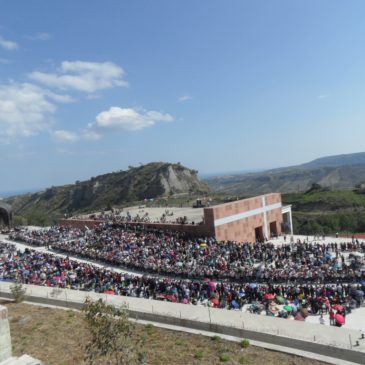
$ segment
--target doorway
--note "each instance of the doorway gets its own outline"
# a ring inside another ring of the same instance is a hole
[[[270,237],[273,238],[278,236],[277,225],[275,220],[274,222],[270,222]]]
[[[255,228],[255,234],[256,242],[262,242],[264,241],[263,228],[264,227],[260,226]]]

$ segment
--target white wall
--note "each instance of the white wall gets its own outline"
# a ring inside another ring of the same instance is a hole
[[[2,306],[0,306],[0,362],[12,356],[12,352],[10,333],[10,330],[8,318],[8,312],[6,307]]]

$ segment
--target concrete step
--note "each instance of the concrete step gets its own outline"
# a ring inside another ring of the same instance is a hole
[[[7,359],[2,361],[1,363],[0,361],[0,365],[12,365],[17,358],[15,357],[11,357]]]
[[[34,358],[28,355],[25,354],[18,358],[18,363],[17,361],[16,365],[41,365],[43,364],[41,361]]]
[[[31,357],[32,356],[26,355],[22,355],[21,357],[15,358],[17,357],[12,357],[0,363],[0,365],[40,365],[44,364],[40,361]]]

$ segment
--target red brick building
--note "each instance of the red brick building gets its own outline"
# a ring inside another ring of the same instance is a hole
[[[132,225],[141,225],[148,227],[181,232],[185,232],[195,236],[214,236],[218,241],[229,240],[240,242],[252,242],[261,241],[282,234],[282,228],[285,227],[288,233],[293,233],[292,227],[291,210],[290,206],[282,207],[281,197],[281,193],[273,193],[204,208],[203,214],[204,218],[203,224],[154,223],[150,222],[137,223],[139,222],[129,223]],[[86,219],[62,219],[60,223],[66,225],[82,228],[86,226],[90,228],[97,226],[101,221]]]
[[[282,208],[281,194],[277,193],[273,193],[214,206],[204,209],[205,224],[210,230],[217,240],[230,240],[242,242],[255,242],[258,240],[268,239],[281,234],[284,221]],[[287,220],[291,229],[291,212],[290,207],[285,207],[286,213],[290,214]]]

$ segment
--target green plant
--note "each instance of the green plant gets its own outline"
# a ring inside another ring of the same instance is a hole
[[[230,361],[230,356],[226,353],[221,353],[219,358],[221,362],[226,362]]]
[[[249,361],[245,356],[244,358],[243,356],[239,358],[239,364],[248,364],[249,362]]]
[[[212,341],[219,342],[221,341],[221,337],[217,335],[215,335],[211,337]]]
[[[204,355],[203,351],[200,350],[196,352],[194,356],[194,358],[198,359],[202,359],[204,356]]]
[[[146,351],[141,351],[139,352],[138,353],[138,360],[140,364],[147,364],[147,355]]]
[[[67,313],[69,318],[74,318],[76,314],[75,313],[74,311],[70,310],[68,310]]]
[[[26,290],[21,283],[14,283],[10,288],[12,296],[15,302],[15,303],[19,303],[23,301],[24,301],[25,297]]]
[[[185,345],[185,341],[181,339],[177,339],[175,343],[177,346],[181,346]]]
[[[111,305],[108,305],[100,299],[94,302],[88,298],[84,304],[83,311],[85,314],[85,320],[90,332],[90,339],[85,348],[85,356],[87,363],[92,364],[96,363],[125,365],[130,364],[145,363],[145,355],[141,350],[141,339],[137,336],[134,324],[129,320],[127,311],[125,307],[117,308]]]
[[[250,346],[250,343],[248,339],[242,339],[240,343],[240,344],[242,348],[246,348]]]
[[[155,331],[155,326],[152,324],[147,324],[145,327],[147,334],[150,335],[154,333]]]

